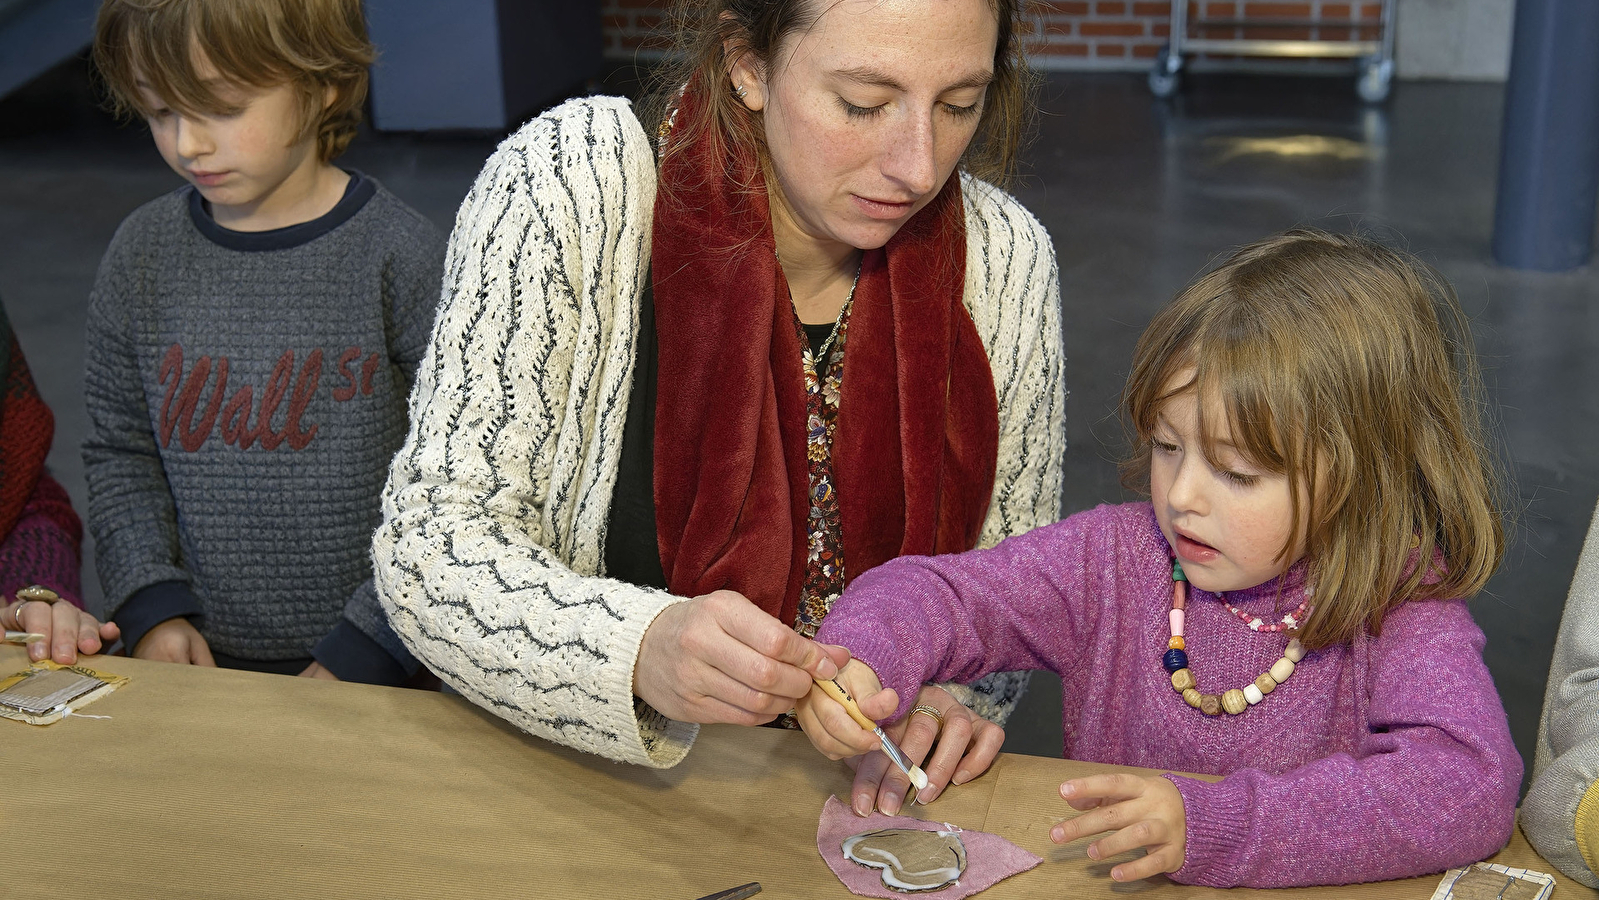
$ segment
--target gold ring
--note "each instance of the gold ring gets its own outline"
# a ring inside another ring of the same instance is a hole
[[[23,631],[27,630],[21,621],[20,614],[21,610],[29,600],[24,599],[19,601],[9,609],[15,622],[17,630]]]
[[[927,715],[933,718],[936,722],[937,728],[941,731],[944,724],[944,716],[935,708],[929,705],[917,705],[911,712],[912,715],[919,713]]]

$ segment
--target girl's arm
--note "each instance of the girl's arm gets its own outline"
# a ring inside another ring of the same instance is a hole
[[[1381,636],[1368,641],[1365,668],[1368,730],[1353,753],[1337,753],[1276,777],[1254,769],[1239,770],[1216,784],[1167,775],[1182,793],[1187,833],[1185,864],[1172,879],[1206,886],[1270,888],[1383,880],[1422,875],[1481,860],[1502,848],[1511,834],[1523,763],[1511,741],[1504,710],[1481,655],[1485,638],[1461,600],[1406,603],[1386,617]],[[1351,651],[1350,665],[1361,666],[1359,646]]]
[[[884,687],[895,689],[901,702],[891,718],[896,720],[910,711],[920,685],[928,681],[969,681],[995,671],[1046,669],[1062,672],[1080,652],[1081,636],[1092,634],[1100,610],[1083,599],[1108,593],[1115,586],[1094,582],[1099,569],[1084,564],[1091,536],[1108,529],[1123,508],[1101,507],[1003,541],[995,548],[934,557],[902,557],[859,576],[835,603],[817,633],[818,642],[843,645],[876,673]]]
[[[1533,782],[1521,810],[1521,824],[1528,839],[1541,855],[1574,880],[1590,887],[1599,887],[1599,766],[1599,508],[1596,513],[1578,563],[1555,646],[1537,744]]]

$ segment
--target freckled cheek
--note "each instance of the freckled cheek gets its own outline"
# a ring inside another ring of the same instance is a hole
[[[1267,512],[1252,512],[1242,514],[1234,519],[1233,533],[1247,545],[1246,555],[1257,566],[1276,566],[1276,556],[1288,538],[1288,524],[1284,517]]]

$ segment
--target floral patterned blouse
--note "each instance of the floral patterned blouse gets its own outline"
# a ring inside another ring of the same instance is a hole
[[[810,500],[807,566],[795,622],[796,631],[808,638],[813,637],[831,606],[843,590],[845,577],[839,504],[834,482],[831,449],[837,424],[844,368],[843,363],[851,304],[846,304],[837,326],[837,335],[821,367],[825,374],[819,376],[810,344],[797,317],[795,321],[800,330],[807,399],[807,432]]]

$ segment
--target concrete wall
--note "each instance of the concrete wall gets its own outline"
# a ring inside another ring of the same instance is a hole
[[[1507,76],[1515,0],[1399,0],[1396,59],[1398,77],[1406,79],[1504,80]]]

